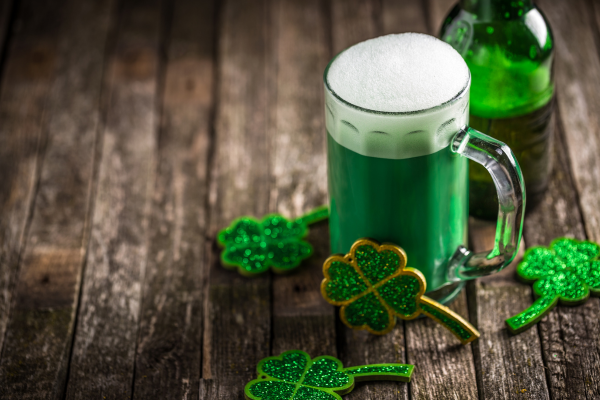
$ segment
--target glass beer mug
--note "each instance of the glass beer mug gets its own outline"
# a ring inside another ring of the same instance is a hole
[[[430,36],[421,34],[402,34],[386,36],[361,43],[339,54],[328,65],[324,74],[326,123],[328,147],[328,180],[330,203],[330,236],[332,253],[347,253],[356,240],[366,237],[399,245],[407,252],[409,266],[420,270],[427,279],[427,295],[441,302],[448,302],[458,294],[466,280],[497,272],[511,262],[517,253],[521,237],[525,200],[524,183],[520,169],[511,150],[503,143],[468,127],[470,74],[462,58],[448,45]],[[467,249],[468,231],[468,159],[483,165],[491,175],[497,190],[499,205],[495,247],[486,253],[473,253]]]

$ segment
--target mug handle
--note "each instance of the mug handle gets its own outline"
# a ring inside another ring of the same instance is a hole
[[[455,134],[450,145],[452,152],[459,154],[484,166],[492,176],[498,194],[499,209],[494,248],[490,252],[473,253],[463,246],[459,247],[450,259],[448,271],[448,281],[455,282],[468,280],[498,272],[509,264],[517,254],[521,239],[526,199],[524,182],[521,170],[512,151],[506,144],[469,127],[465,127]]]

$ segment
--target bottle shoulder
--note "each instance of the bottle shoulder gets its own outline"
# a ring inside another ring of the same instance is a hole
[[[541,59],[551,55],[554,48],[554,40],[550,26],[546,18],[538,8],[534,7],[521,16],[508,18],[481,18],[475,14],[465,11],[457,5],[449,14],[442,26],[439,37],[450,44],[465,57],[481,47],[498,47],[513,56],[525,56],[531,59]]]
[[[471,72],[472,79],[471,98],[471,111],[481,116],[492,117],[512,116],[528,112],[546,104],[553,96],[552,68],[554,41],[550,27],[544,15],[535,7],[530,9],[522,15],[508,18],[488,18],[484,19],[457,6],[450,12],[441,29],[440,38],[454,47],[464,58]]]

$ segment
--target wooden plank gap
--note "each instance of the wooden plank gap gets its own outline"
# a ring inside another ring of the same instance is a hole
[[[326,32],[326,20],[320,0],[310,0],[299,2],[292,0],[279,0],[271,2],[273,23],[271,33],[273,52],[270,59],[275,72],[271,86],[273,103],[269,127],[267,134],[271,141],[271,208],[290,218],[295,218],[327,202],[326,146],[325,135],[323,88],[320,78],[330,57]],[[307,241],[313,245],[315,254],[289,275],[275,275],[272,280],[273,311],[272,354],[277,355],[289,349],[302,349],[314,357],[323,354],[335,355],[335,331],[334,308],[321,297],[322,264],[329,255],[329,239],[327,222],[311,225]]]
[[[73,349],[67,398],[89,398],[92,394],[110,397],[131,395],[142,286],[147,258],[147,218],[150,205],[149,195],[154,182],[156,135],[156,103],[159,39],[162,5],[160,1],[146,1],[126,0],[121,8],[115,49],[110,58],[106,86],[109,94],[106,121],[103,137],[97,192],[77,327]]]
[[[96,128],[92,164],[92,174],[89,186],[89,193],[83,240],[84,255],[77,287],[73,324],[73,331],[71,335],[70,347],[67,359],[66,377],[63,391],[64,395],[61,400],[65,400],[67,388],[71,374],[71,369],[73,349],[75,345],[75,340],[76,330],[78,325],[83,293],[83,280],[86,273],[88,256],[93,223],[93,219],[96,200],[98,196],[98,188],[103,145],[104,133],[107,122],[107,111],[109,106],[110,92],[107,83],[109,79],[110,67],[109,63],[110,57],[115,50],[118,37],[119,19],[120,10],[122,6],[122,1],[113,0],[111,9],[108,18],[109,19],[107,33],[103,55],[100,93],[99,96],[99,108],[98,123]]]

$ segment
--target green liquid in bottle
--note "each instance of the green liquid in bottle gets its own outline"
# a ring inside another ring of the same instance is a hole
[[[513,151],[523,171],[529,206],[538,201],[547,186],[552,165],[553,123],[553,102],[554,88],[552,76],[553,38],[547,21],[530,0],[520,1],[494,0],[462,0],[459,4],[452,10],[442,26],[440,37],[454,47],[464,58],[471,72],[470,123],[472,127],[506,143]],[[497,217],[498,206],[494,185],[489,174],[481,165],[470,162],[470,213],[481,218],[493,219]]]

